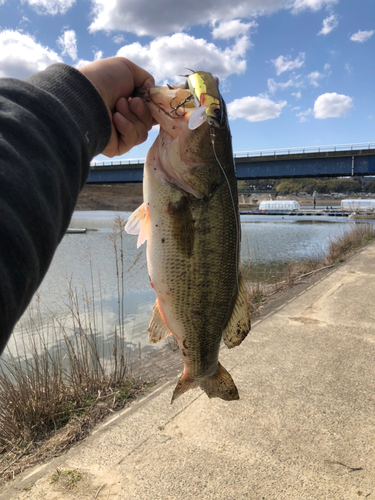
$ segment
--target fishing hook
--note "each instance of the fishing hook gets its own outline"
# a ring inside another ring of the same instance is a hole
[[[179,115],[176,111],[186,103],[190,101],[193,97],[193,96],[191,93],[187,98],[175,107],[172,106],[172,103],[175,98],[172,99],[170,103],[170,106],[172,110],[172,111],[169,112],[171,113],[175,112],[176,116],[181,117],[185,115],[187,113],[185,112],[181,115]]]

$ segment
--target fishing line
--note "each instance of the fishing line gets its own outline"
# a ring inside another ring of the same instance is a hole
[[[232,203],[233,210],[236,222],[236,270],[238,270],[239,262],[239,241],[240,237],[239,230],[239,214],[237,214],[236,208],[230,184],[227,176],[217,156],[215,148],[215,132],[214,127],[210,127],[210,133],[211,141],[215,158],[226,180],[228,187]],[[239,294],[239,289],[238,272],[236,272],[237,291]]]

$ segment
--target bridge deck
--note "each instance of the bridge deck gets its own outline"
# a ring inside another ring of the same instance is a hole
[[[287,178],[292,177],[322,177],[327,176],[331,177],[352,176],[356,175],[363,176],[375,174],[375,142],[356,145],[349,145],[346,150],[341,146],[332,146],[275,150],[271,150],[255,152],[235,153],[234,157],[237,179]],[[144,160],[123,160],[92,164],[88,183],[109,183],[142,182],[143,174]]]

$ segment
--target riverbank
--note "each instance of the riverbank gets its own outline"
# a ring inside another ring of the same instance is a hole
[[[143,203],[142,183],[125,183],[127,184],[107,185],[86,185],[81,192],[77,203],[76,210],[80,211],[89,210],[133,211]],[[312,206],[313,202],[312,196],[308,195],[298,197],[292,195],[288,197],[279,197],[276,199],[289,199],[298,201],[301,207]],[[340,207],[341,200],[334,198],[320,198],[316,200],[318,206]],[[241,209],[246,210],[257,209],[258,204],[243,204]],[[269,200],[269,195],[266,193],[257,195],[258,201]]]
[[[79,196],[75,210],[81,211],[90,210],[133,211],[143,203],[143,190],[142,183],[125,183],[127,184],[107,185],[85,185]]]
[[[336,269],[327,271],[313,282],[290,289],[282,304],[276,303],[254,323],[251,334],[241,346],[231,350],[222,348],[220,359],[236,381],[241,399],[237,402],[225,402],[218,399],[209,400],[199,389],[186,393],[171,406],[170,399],[177,373],[166,381],[161,380],[153,391],[97,428],[90,437],[63,456],[37,467],[2,489],[0,496],[2,500],[112,498],[135,500],[192,498],[217,500],[260,499],[340,499],[367,498],[375,493],[375,441],[373,411],[375,401],[372,388],[375,382],[373,367],[375,350],[373,297],[375,293],[375,247],[372,243]]]

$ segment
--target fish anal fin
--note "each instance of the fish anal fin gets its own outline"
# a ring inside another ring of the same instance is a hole
[[[232,314],[223,332],[223,339],[228,348],[232,348],[241,344],[248,334],[251,328],[250,313],[248,305],[246,289],[241,276],[239,276],[239,288],[236,300],[233,309]]]
[[[149,211],[146,203],[142,203],[133,213],[128,220],[125,226],[125,231],[129,234],[138,235],[137,248],[147,240],[150,228],[150,220]]]
[[[156,343],[164,339],[168,336],[172,334],[165,322],[165,321],[159,307],[158,300],[156,300],[153,311],[148,330],[148,339],[150,343]]]

